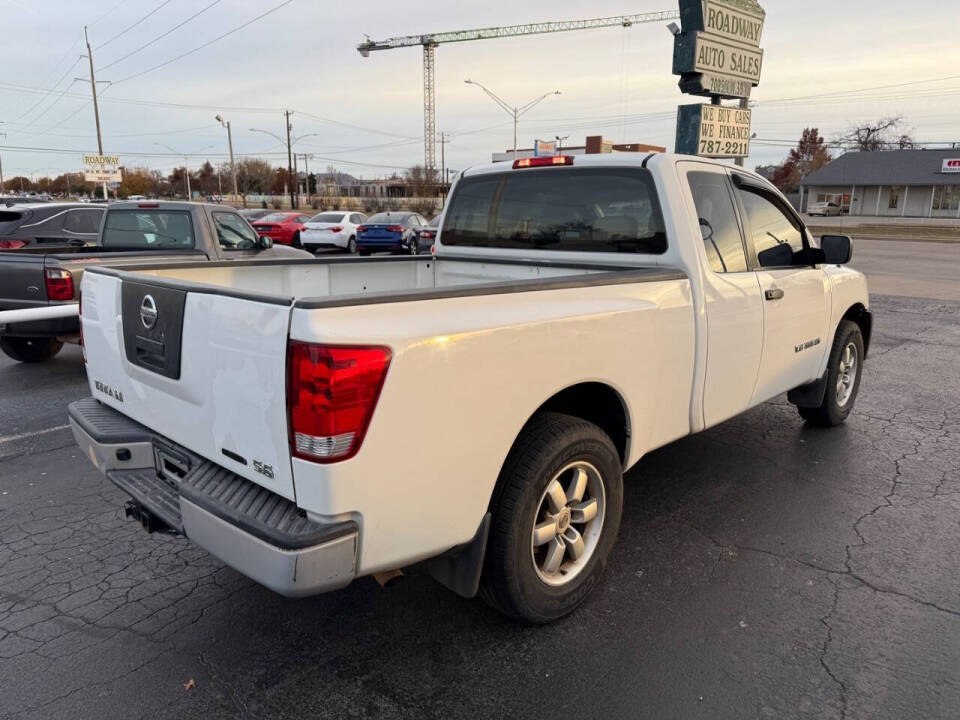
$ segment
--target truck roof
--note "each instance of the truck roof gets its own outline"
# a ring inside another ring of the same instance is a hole
[[[657,165],[670,164],[686,160],[700,162],[730,168],[731,164],[726,160],[714,159],[669,153],[629,152],[609,153],[571,156],[573,160],[572,167],[645,167],[650,163]],[[467,177],[508,171],[512,170],[512,164],[509,160],[472,166],[463,171],[462,176]],[[745,168],[736,168],[738,170],[760,179],[764,178]],[[517,172],[523,172],[522,168]]]
[[[121,209],[125,210],[138,209],[192,210],[200,208],[224,210],[235,210],[234,206],[211,203],[203,203],[183,201],[151,200],[125,200],[111,203],[107,209],[109,211]]]

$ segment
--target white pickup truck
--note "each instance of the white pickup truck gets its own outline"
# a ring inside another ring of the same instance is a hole
[[[851,257],[850,239],[831,235],[817,244],[786,200],[764,179],[721,163],[683,156],[621,154],[534,159],[472,168],[460,174],[447,204],[433,257],[341,258],[88,269],[82,284],[82,329],[92,398],[71,405],[69,414],[76,440],[95,465],[131,497],[126,510],[148,528],[180,532],[237,570],[284,595],[304,596],[342,587],[357,577],[389,572],[423,562],[440,582],[466,597],[479,594],[497,609],[528,622],[545,622],[563,616],[585,599],[601,575],[621,523],[623,472],[656,447],[708,428],[787,391],[806,422],[836,426],[849,415],[857,394],[872,325],[865,276],[844,267]]]

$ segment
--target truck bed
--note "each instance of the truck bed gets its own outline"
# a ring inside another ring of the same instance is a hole
[[[329,258],[313,260],[252,262],[243,264],[215,263],[167,265],[157,264],[142,267],[114,268],[97,268],[94,272],[150,284],[152,279],[162,286],[191,292],[208,293],[307,309],[446,298],[475,295],[557,289],[569,287],[683,279],[685,275],[680,271],[654,267],[626,268],[582,263],[574,264],[502,259],[442,259],[425,256],[405,256],[390,258]]]

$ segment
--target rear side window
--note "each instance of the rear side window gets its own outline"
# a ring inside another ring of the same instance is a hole
[[[688,172],[687,177],[697,212],[700,229],[710,267],[715,272],[720,273],[748,271],[743,242],[732,197],[725,174],[708,172]]]
[[[14,231],[22,221],[23,213],[16,211],[0,211],[0,235],[8,234]]]
[[[98,233],[102,215],[102,211],[81,209],[69,211],[66,216],[64,224],[64,229],[70,232],[80,234],[94,234]]]
[[[665,228],[654,184],[649,171],[641,169],[574,168],[570,169],[549,168],[542,170],[526,170],[461,179],[444,220],[443,245],[563,251],[660,254],[667,249]]]
[[[139,247],[174,248],[193,247],[195,238],[191,216],[188,211],[142,210],[113,210],[107,212],[101,244],[108,247]]]

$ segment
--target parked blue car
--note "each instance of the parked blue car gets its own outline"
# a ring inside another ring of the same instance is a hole
[[[419,236],[421,228],[427,225],[425,218],[417,213],[408,211],[397,211],[380,213],[373,215],[357,228],[356,239],[357,250],[360,255],[368,255],[372,252],[403,252],[415,255],[419,253]]]

